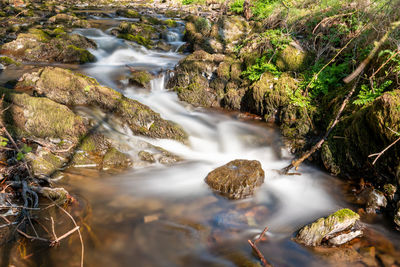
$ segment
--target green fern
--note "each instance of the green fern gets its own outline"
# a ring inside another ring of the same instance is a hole
[[[248,69],[244,71],[243,70],[242,75],[248,79],[253,82],[258,81],[261,77],[263,73],[268,72],[275,76],[280,76],[281,72],[279,71],[278,70],[276,66],[272,64],[267,61],[265,56],[263,56],[263,57],[256,60],[256,64],[253,65],[247,68]]]
[[[373,101],[383,93],[387,87],[388,87],[392,84],[392,80],[388,80],[383,83],[383,84],[376,88],[374,86],[374,90],[371,90],[366,84],[362,85],[360,91],[358,95],[358,99],[352,102],[356,105],[364,105],[369,103]]]

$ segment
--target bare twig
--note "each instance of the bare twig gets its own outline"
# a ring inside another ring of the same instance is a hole
[[[268,227],[265,227],[265,228],[258,238],[253,242],[250,240],[248,240],[248,242],[261,261],[264,267],[272,267],[272,265],[266,260],[264,256],[258,248],[256,244],[260,241],[268,230]]]
[[[72,221],[77,228],[77,229],[79,236],[81,244],[81,265],[79,266],[83,267],[84,263],[84,245],[83,240],[79,227],[76,222],[72,215],[63,208],[57,204],[55,205],[62,210]]]
[[[400,137],[398,138],[384,149],[381,152],[377,153],[371,154],[367,157],[376,157],[372,163],[373,166],[381,156],[389,149],[397,143],[400,139]]]

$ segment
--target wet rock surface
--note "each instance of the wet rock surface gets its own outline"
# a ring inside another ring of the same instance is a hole
[[[241,199],[252,195],[257,187],[261,186],[264,181],[264,172],[259,161],[240,160],[234,160],[210,172],[205,179],[205,182],[214,190],[231,199]]]
[[[296,237],[296,241],[302,243],[307,246],[319,246],[326,242],[327,242],[331,245],[340,245],[352,240],[356,237],[362,235],[362,231],[359,226],[355,227],[360,218],[358,214],[348,209],[341,209],[325,218],[321,218],[314,222],[302,228],[299,232]]]

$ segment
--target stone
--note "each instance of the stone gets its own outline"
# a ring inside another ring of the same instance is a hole
[[[394,223],[399,227],[400,227],[400,201],[397,206],[398,206],[395,212],[394,219]],[[400,228],[397,228],[399,229],[400,229]]]
[[[387,205],[387,200],[384,194],[381,192],[375,189],[373,189],[369,194],[367,198],[366,211],[368,213],[372,214],[376,213],[376,210],[380,210],[381,208],[385,208]]]
[[[264,172],[259,161],[253,160],[242,160],[238,159],[230,162],[210,172],[205,179],[205,181],[212,189],[229,198],[230,199],[239,199],[248,197],[252,195],[257,187],[261,186],[264,181]]]
[[[360,216],[356,213],[349,209],[341,209],[332,214],[325,218],[321,218],[314,222],[302,228],[298,233],[296,237],[296,241],[302,243],[307,246],[319,246],[325,241],[337,237],[331,242],[338,244],[344,241],[348,242],[352,239],[360,235],[361,234],[356,232],[360,230],[358,228],[355,233],[340,236],[339,234],[344,231],[352,229],[359,220]]]
[[[122,125],[129,127],[134,134],[157,138],[174,139],[183,142],[187,139],[187,135],[180,126],[170,121],[162,119],[160,115],[152,110],[147,106],[137,101],[127,98],[120,93],[108,87],[102,86],[94,79],[65,69],[53,67],[46,67],[35,72],[25,74],[20,80],[16,87],[30,87],[37,94],[48,98],[58,103],[69,106],[84,105],[88,105],[97,106],[122,122]]]
[[[132,165],[132,162],[130,158],[127,154],[121,152],[114,148],[110,148],[104,156],[103,161],[103,169],[116,168],[121,169],[125,169]]]
[[[285,71],[299,71],[303,69],[305,65],[307,57],[307,55],[303,50],[296,46],[288,45],[286,48],[279,52],[277,56],[276,65],[280,70]]]
[[[147,71],[133,71],[129,79],[129,84],[132,85],[145,88],[149,90],[150,88],[151,90],[151,85],[150,83],[153,78],[154,80],[154,76]]]

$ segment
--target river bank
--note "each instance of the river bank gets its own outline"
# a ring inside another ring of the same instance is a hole
[[[264,72],[259,81],[249,82],[243,75],[246,57],[240,58],[239,45],[213,38],[212,30],[228,38],[246,38],[243,25],[252,24],[239,17],[228,15],[222,25],[218,16],[219,9],[200,6],[202,18],[189,16],[166,4],[153,10],[149,4],[142,3],[131,9],[91,6],[38,5],[34,10],[44,9],[41,14],[19,18],[17,9],[13,11],[22,26],[15,31],[8,26],[1,52],[11,57],[3,59],[5,67],[0,77],[4,87],[5,103],[10,105],[5,122],[21,148],[28,146],[22,153],[42,186],[52,184],[68,189],[71,195],[69,209],[80,224],[87,249],[86,262],[90,265],[108,264],[112,266],[126,265],[134,260],[143,265],[238,265],[258,266],[258,259],[253,257],[246,241],[269,225],[271,230],[267,241],[261,245],[268,259],[275,265],[311,266],[324,263],[352,265],[356,263],[371,265],[396,264],[398,257],[398,236],[380,213],[374,217],[359,210],[363,223],[371,223],[364,237],[344,247],[308,249],[292,241],[293,234],[303,226],[342,207],[366,208],[372,191],[366,180],[364,194],[351,192],[360,189],[358,182],[350,186],[305,165],[301,170],[302,176],[282,176],[276,171],[288,164],[291,158],[284,143],[300,153],[314,138],[299,137],[300,126],[309,127],[305,122],[279,109],[294,109],[298,115],[298,107],[280,95],[274,98],[273,93],[296,89],[300,79],[294,75],[296,71],[288,70],[276,76]],[[266,181],[253,197],[239,201],[229,201],[213,193],[203,181],[209,172],[237,158],[259,161],[266,172]],[[26,266],[51,265],[75,265],[78,260],[79,239],[71,236],[71,244],[62,243],[59,251],[48,250],[45,244],[30,246],[25,243],[18,248],[13,242],[9,247],[8,262]],[[291,118],[289,132],[275,112]],[[277,129],[258,119],[277,123],[285,138],[282,142]],[[384,192],[392,206],[396,199],[393,191]],[[58,228],[69,230],[69,222],[60,218]],[[8,165],[18,154],[4,155]],[[374,202],[368,206],[375,212],[382,208]],[[44,214],[45,226],[50,229],[49,215]],[[243,50],[259,55],[257,48]],[[187,6],[188,12],[199,7]],[[174,9],[174,14],[168,13],[168,8]],[[157,257],[153,251],[162,251]],[[212,53],[211,49],[224,49]],[[1,23],[12,23],[10,19]]]

